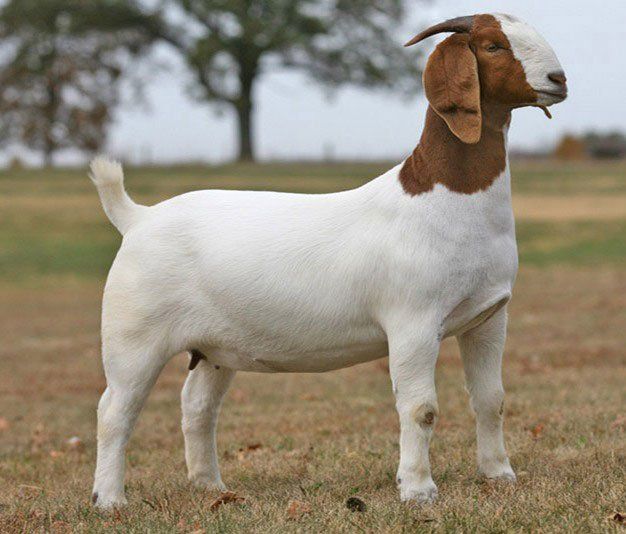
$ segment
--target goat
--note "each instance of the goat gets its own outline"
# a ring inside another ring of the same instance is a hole
[[[449,20],[418,34],[407,46],[439,33],[452,32],[430,55],[423,76],[429,106],[420,143],[406,161],[358,189],[319,195],[215,190],[190,192],[149,207],[136,205],[124,191],[122,166],[101,157],[91,162],[91,174],[106,213],[124,238],[107,278],[102,307],[102,353],[107,386],[98,406],[97,462],[92,501],[102,509],[124,504],[124,450],[143,403],[165,363],[184,350],[194,356],[182,393],[182,423],[189,480],[199,487],[225,490],[219,471],[215,436],[219,406],[236,372],[326,372],[387,356],[400,424],[400,457],[397,480],[402,501],[432,502],[437,494],[429,463],[429,443],[439,413],[434,378],[440,342],[447,336],[458,337],[471,404],[476,417],[478,467],[487,478],[516,480],[504,447],[501,366],[509,301],[518,265],[506,145],[512,109],[524,106],[548,107],[567,98],[566,77],[552,49],[533,28],[512,16],[483,14]]]

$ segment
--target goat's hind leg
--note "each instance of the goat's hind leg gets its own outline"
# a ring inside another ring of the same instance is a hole
[[[504,393],[501,377],[501,363],[506,334],[506,308],[503,308],[483,324],[463,334],[458,337],[466,378],[466,383],[470,398],[471,406],[476,416],[477,456],[479,471],[488,478],[512,481],[516,479],[505,450],[503,434],[503,407]]]
[[[190,372],[187,378],[181,394],[182,408],[182,426],[185,443],[185,454],[188,470],[188,478],[195,485],[203,488],[225,490],[219,470],[216,441],[216,430],[219,411],[224,396],[236,372],[223,367],[214,366],[205,360],[197,361],[197,367]]]
[[[110,508],[127,504],[124,491],[125,448],[142,407],[150,391],[168,358],[162,357],[157,351],[133,350],[119,346],[113,347],[105,345],[103,349],[103,357],[107,387],[98,404],[97,459],[92,499],[92,503],[101,508]]]

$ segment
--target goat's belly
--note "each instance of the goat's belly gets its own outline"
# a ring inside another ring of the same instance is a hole
[[[507,304],[511,296],[510,289],[505,288],[495,291],[489,295],[482,295],[466,299],[460,302],[445,319],[443,325],[443,331],[444,337],[455,336],[461,334],[478,326],[487,320]]]
[[[373,342],[370,343],[339,347],[327,348],[309,352],[300,352],[296,351],[283,353],[243,352],[236,349],[207,347],[201,349],[210,364],[222,366],[241,371],[274,373],[305,372],[315,373],[331,371],[388,356],[388,347],[386,342]]]

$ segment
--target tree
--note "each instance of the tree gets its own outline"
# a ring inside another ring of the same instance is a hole
[[[45,0],[9,0],[0,11],[0,42],[3,52],[0,56],[0,142],[18,142],[32,149],[43,153],[45,164],[51,165],[55,151],[72,146],[90,152],[98,150],[106,140],[106,128],[111,120],[111,110],[119,99],[118,83],[128,59],[143,53],[154,39],[156,18],[144,13],[132,0]]]
[[[588,152],[593,158],[600,159],[611,159],[624,158],[626,155],[626,135],[619,131],[604,132],[592,131],[587,133],[584,137]]]
[[[408,52],[402,48],[396,31],[405,18],[406,6],[404,0],[163,0],[162,5],[167,16],[163,25],[157,26],[160,36],[179,51],[194,74],[196,81],[196,96],[201,100],[227,106],[234,110],[238,121],[239,141],[239,160],[254,160],[253,138],[254,90],[260,77],[274,69],[297,68],[305,72],[316,82],[333,88],[346,83],[373,88],[385,88],[405,92],[415,92],[420,86],[420,72],[415,51]]]
[[[587,146],[583,139],[572,134],[565,133],[561,138],[556,145],[554,152],[554,156],[558,159],[563,160],[576,160],[585,159],[587,156]]]

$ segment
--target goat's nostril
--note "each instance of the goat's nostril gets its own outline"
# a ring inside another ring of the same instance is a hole
[[[556,71],[548,74],[548,76],[549,80],[560,85],[565,85],[567,81],[567,79],[564,72],[562,71]]]

